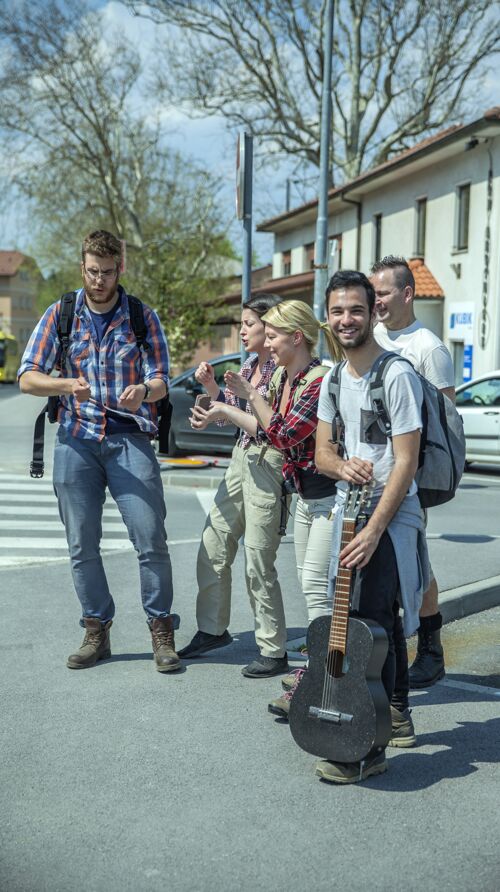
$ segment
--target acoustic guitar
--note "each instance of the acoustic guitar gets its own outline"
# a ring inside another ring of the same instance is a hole
[[[307,635],[309,665],[291,699],[289,717],[290,730],[297,744],[307,752],[332,762],[361,762],[374,747],[386,747],[391,735],[391,720],[389,702],[381,680],[381,672],[388,652],[388,643],[386,631],[372,620],[349,616],[353,570],[339,566],[336,579],[333,615],[316,618],[311,622]],[[368,487],[350,485],[346,499],[342,531],[341,550],[353,539],[357,520],[369,503]]]

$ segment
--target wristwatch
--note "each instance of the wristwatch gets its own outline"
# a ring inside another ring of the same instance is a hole
[[[146,382],[141,382],[142,386],[145,388],[145,392],[144,401],[149,397],[151,390],[151,389]]]

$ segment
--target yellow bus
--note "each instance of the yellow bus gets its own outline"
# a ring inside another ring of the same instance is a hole
[[[19,364],[19,352],[18,343],[15,337],[0,330],[0,383],[12,383],[16,381],[17,371]]]

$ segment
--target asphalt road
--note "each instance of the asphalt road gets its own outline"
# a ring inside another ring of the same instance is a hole
[[[112,507],[106,508],[105,561],[118,612],[111,633],[113,658],[88,671],[74,673],[65,667],[66,656],[79,644],[78,611],[49,478],[31,482],[25,471],[34,419],[40,400],[2,396],[0,411],[0,635],[0,889],[4,892],[145,892],[168,888],[175,892],[301,892],[305,888],[329,891],[338,884],[349,892],[439,890],[497,892],[499,872],[499,675],[500,607],[450,624],[443,630],[448,674],[441,684],[411,696],[419,746],[412,750],[390,750],[388,773],[357,786],[336,788],[320,782],[314,775],[314,758],[295,746],[287,726],[267,714],[267,701],[279,692],[279,679],[248,680],[239,671],[255,654],[251,613],[244,587],[242,554],[237,555],[233,573],[232,645],[206,659],[188,662],[182,672],[166,677],[154,671],[149,638],[138,595],[136,560]],[[498,510],[499,475],[477,469],[465,478],[455,502],[431,512],[429,530],[432,561],[442,588],[500,574]],[[195,556],[204,517],[215,492],[206,487],[184,489],[171,485],[171,472],[164,474],[175,589],[175,610],[181,614],[178,647],[188,642],[195,628]],[[291,636],[304,629],[305,611],[294,570],[293,543],[289,535],[280,548],[278,566]],[[198,483],[210,480],[200,471]]]
[[[419,746],[412,750],[390,750],[388,772],[361,785],[339,789],[322,783],[314,776],[314,759],[295,745],[287,727],[267,714],[267,700],[278,693],[279,680],[247,680],[239,669],[255,655],[251,613],[244,589],[241,553],[234,566],[231,629],[235,643],[211,657],[187,663],[183,672],[165,677],[154,671],[148,633],[139,603],[136,558],[125,542],[105,559],[118,610],[112,630],[113,659],[81,673],[65,668],[66,655],[79,643],[78,610],[66,559],[33,561],[27,554],[16,566],[0,568],[0,604],[3,620],[0,630],[1,737],[0,888],[5,892],[148,892],[166,887],[178,892],[321,890],[340,884],[347,890],[439,890],[496,892],[498,885],[499,718],[498,659],[500,608],[459,621],[445,630],[450,659],[447,679],[412,698]],[[186,644],[194,630],[195,548],[213,491],[168,490],[168,519],[178,613],[182,616],[177,645]],[[292,541],[287,538],[280,548],[278,563],[291,635],[303,628],[305,613],[294,570]]]

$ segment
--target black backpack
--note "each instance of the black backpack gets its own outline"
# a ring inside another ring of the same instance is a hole
[[[43,459],[44,447],[45,415],[52,424],[57,421],[59,402],[59,396],[50,396],[36,420],[34,432],[32,460],[30,464],[30,475],[34,478],[42,478],[44,473],[44,463]],[[73,321],[77,292],[73,291],[62,295],[60,313],[57,331],[61,347],[60,366],[65,367]],[[143,349],[148,352],[151,348],[147,340],[148,332],[145,321],[142,301],[133,295],[127,295],[131,325],[139,350]],[[168,442],[172,411],[172,406],[167,392],[166,396],[156,402],[158,417],[158,432],[156,436],[159,442],[159,453],[168,453]]]

